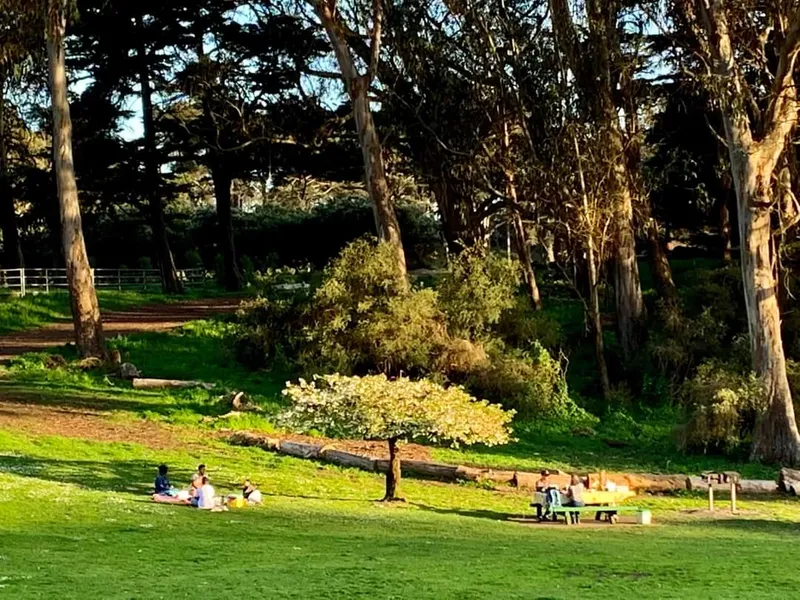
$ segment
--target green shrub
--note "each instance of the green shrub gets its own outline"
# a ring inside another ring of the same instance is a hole
[[[305,370],[336,372],[350,374],[383,373],[395,375],[403,373],[417,375],[429,372],[448,341],[444,315],[439,311],[436,293],[432,290],[410,290],[407,283],[397,272],[394,252],[389,245],[360,240],[349,245],[326,270],[322,284],[314,294],[310,322],[306,329],[307,344],[300,358]]]
[[[537,343],[550,350],[557,350],[563,345],[563,338],[560,324],[550,316],[534,309],[529,298],[522,295],[517,295],[512,306],[503,311],[495,328],[496,332],[505,343],[513,347],[525,350],[530,348]]]
[[[715,361],[709,361],[699,366],[696,375],[684,384],[682,397],[688,412],[689,418],[680,441],[683,448],[690,450],[732,452],[736,450],[745,442],[752,432],[757,415],[765,406],[765,396],[761,381],[753,374],[743,375],[726,364]]]
[[[569,396],[564,371],[560,362],[552,357],[541,345],[535,344],[529,352],[492,351],[487,361],[478,365],[467,375],[465,386],[474,394],[513,409],[524,419],[533,419],[557,422],[568,428],[579,426],[592,426],[597,419],[578,406]]]
[[[270,299],[259,297],[243,302],[237,313],[238,323],[234,337],[234,348],[237,359],[250,368],[256,369],[268,367],[283,360],[293,360],[298,353],[302,340],[302,331],[308,308],[306,300],[300,296],[280,299]]]
[[[442,280],[439,287],[440,304],[447,317],[449,331],[452,335],[469,339],[485,336],[489,328],[499,322],[503,312],[515,307],[515,297],[519,282],[518,270],[512,262],[477,249],[470,249],[463,252],[453,260],[447,274]]]

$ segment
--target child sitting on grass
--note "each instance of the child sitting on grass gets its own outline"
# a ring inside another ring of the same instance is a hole
[[[154,492],[156,495],[177,496],[177,491],[172,486],[168,478],[168,466],[162,463],[158,468],[158,474],[154,482]]]

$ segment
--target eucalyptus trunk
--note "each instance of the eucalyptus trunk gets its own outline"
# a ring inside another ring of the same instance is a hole
[[[72,139],[72,125],[68,100],[68,88],[65,62],[66,0],[48,0],[48,9],[45,16],[48,61],[53,120],[53,151],[61,218],[63,251],[66,264],[67,281],[69,289],[77,350],[80,355],[107,358],[107,351],[98,302],[84,240],[73,158]]]

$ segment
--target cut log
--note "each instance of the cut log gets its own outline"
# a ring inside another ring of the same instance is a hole
[[[541,479],[541,474],[537,473],[521,472],[514,472],[512,479],[512,485],[518,488],[534,490],[538,481]],[[570,482],[570,476],[566,475],[555,475],[551,474],[548,478],[549,483],[558,487],[561,488],[568,486]]]
[[[425,478],[434,479],[440,481],[452,482],[458,480],[458,466],[446,464],[423,461],[407,460],[401,460],[401,471],[403,475],[415,476]],[[389,468],[389,461],[384,459],[376,460],[376,470],[382,473],[386,473]]]
[[[642,492],[659,493],[678,491],[687,489],[687,476],[682,474],[670,475],[642,474],[610,474],[608,479],[618,484],[623,483],[628,486],[630,490]]]
[[[300,458],[311,459],[319,458],[324,446],[320,445],[311,444],[281,440],[278,449],[281,453],[293,456]]]
[[[775,482],[770,480],[741,480],[737,486],[739,492],[746,494],[754,494],[777,493],[779,490]]]
[[[783,467],[780,471],[778,481],[778,486],[781,491],[794,495],[798,495],[798,491],[800,491],[800,471]]]
[[[215,388],[213,384],[198,381],[176,380],[145,378],[134,378],[132,381],[134,389],[172,388],[194,388],[201,387],[208,390]]]
[[[324,449],[320,455],[323,460],[340,466],[354,468],[372,472],[376,472],[376,460],[371,458],[339,450],[331,449]]]
[[[280,439],[257,435],[244,431],[237,431],[232,434],[229,439],[229,443],[240,446],[249,447],[259,447],[266,450],[277,450],[280,443]]]

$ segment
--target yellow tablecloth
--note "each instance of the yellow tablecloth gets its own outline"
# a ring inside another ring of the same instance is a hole
[[[635,493],[628,491],[616,491],[612,492],[608,491],[585,490],[583,494],[583,500],[586,505],[616,505],[631,497],[635,497]],[[533,504],[545,505],[545,496],[543,492],[535,492],[533,502]],[[562,502],[566,501],[566,496],[562,493]]]

